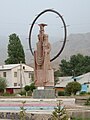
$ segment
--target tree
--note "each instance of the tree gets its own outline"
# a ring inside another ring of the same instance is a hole
[[[71,57],[69,61],[64,60],[64,58],[61,62],[60,67],[60,75],[63,76],[72,76],[73,73],[71,72],[74,71],[74,75],[76,76],[81,75],[85,73],[90,72],[90,56],[84,56],[80,54],[75,55],[71,56]]]
[[[59,78],[60,76],[60,71],[58,70],[54,72],[54,82],[55,86],[56,84],[59,80],[58,76]]]
[[[30,92],[32,93],[34,88],[35,90],[36,88],[34,83],[31,83],[29,87],[29,85],[26,85],[24,88],[26,92],[26,97],[27,95],[27,93]]]
[[[28,85],[27,84],[24,88],[26,92],[26,96],[27,96],[27,92],[30,90],[30,86]]]
[[[76,95],[77,92],[81,90],[81,84],[79,82],[73,81],[74,82],[69,82],[66,86],[65,90],[67,94],[72,95],[72,94]]]
[[[0,92],[4,92],[5,89],[7,85],[6,83],[6,79],[2,78],[1,76],[0,79]]]
[[[25,56],[24,52],[23,47],[20,40],[18,36],[14,33],[13,35],[12,33],[9,37],[8,51],[8,57],[6,61],[5,59],[5,63],[8,64],[16,64],[20,63],[20,61],[23,63],[25,63]]]
[[[62,107],[60,102],[60,100],[58,106],[57,104],[57,109],[56,107],[52,114],[52,118],[51,116],[50,120],[68,120],[69,117],[68,117],[65,107]]]
[[[35,85],[36,84],[32,83],[30,85],[30,90],[33,92],[34,89],[36,89]]]
[[[20,120],[26,120],[26,108],[24,108],[26,101],[22,101],[22,106],[20,108],[19,117],[20,115]]]
[[[61,59],[60,70],[60,75],[62,76],[66,76],[71,75],[71,67],[70,62],[67,62],[67,61],[63,59],[62,61]]]

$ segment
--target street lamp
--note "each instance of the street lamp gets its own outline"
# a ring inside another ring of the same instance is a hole
[[[76,81],[75,74],[75,70],[72,70],[72,77],[74,80],[75,81]]]

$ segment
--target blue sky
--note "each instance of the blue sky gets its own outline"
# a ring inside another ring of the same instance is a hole
[[[67,25],[71,25],[67,28],[68,30],[68,34],[75,33],[85,33],[90,32],[90,0],[0,0],[0,36],[2,35],[7,36],[15,32],[16,33],[19,35],[24,35],[28,37],[28,36],[30,25],[35,17],[35,15],[36,15],[42,11],[48,8],[53,8],[53,9],[58,11],[63,17],[64,18]],[[44,17],[47,19],[44,21],[51,25],[49,25],[50,29],[49,30],[46,30],[52,34],[58,35],[59,33],[59,22],[56,16],[57,15],[51,15],[51,17],[47,14],[40,18],[40,21],[36,21],[39,22],[43,21]],[[34,34],[37,34],[37,31],[34,30]],[[37,25],[36,28],[37,30]],[[48,27],[46,28],[48,29]],[[60,26],[61,28],[61,25]],[[52,31],[54,32],[51,32]]]

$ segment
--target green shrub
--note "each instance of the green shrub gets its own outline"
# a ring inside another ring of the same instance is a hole
[[[80,95],[86,95],[88,93],[86,91],[82,91],[81,90]]]
[[[22,95],[26,95],[26,91],[24,90],[19,93],[22,97]]]
[[[54,111],[53,111],[51,116],[51,120],[68,120],[69,116],[68,115],[65,107],[62,107],[62,104],[60,100],[57,106],[57,109],[56,107]]]
[[[76,95],[77,92],[81,91],[81,84],[79,82],[73,81],[74,82],[69,82],[66,86],[65,90],[68,94],[72,95]]]
[[[85,105],[89,105],[90,107],[90,97],[86,100]]]
[[[32,96],[32,91],[29,90],[27,93],[27,96]]]
[[[31,89],[32,93],[35,88],[36,90],[35,83],[31,83],[30,86],[30,91]]]
[[[26,108],[25,110],[24,106],[26,102],[27,101],[23,101],[22,104],[21,108],[20,106],[20,110],[19,117],[20,115],[20,120],[27,120],[25,119],[26,117]]]
[[[65,96],[65,92],[63,91],[58,91],[58,96]]]
[[[1,95],[3,96],[15,96],[15,94],[11,94],[7,92],[6,92]]]
[[[89,95],[90,95],[90,92],[86,93]]]

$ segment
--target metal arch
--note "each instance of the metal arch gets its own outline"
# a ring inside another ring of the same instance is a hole
[[[31,35],[33,27],[37,19],[43,14],[47,12],[53,12],[57,14],[59,16],[60,20],[62,20],[64,28],[64,39],[63,44],[61,48],[57,54],[55,54],[57,55],[53,57],[50,61],[51,62],[57,58],[62,52],[65,46],[67,34],[66,26],[65,22],[63,18],[60,14],[61,13],[59,13],[56,11],[52,9],[47,9],[43,11],[37,15],[37,16],[32,23],[30,28],[29,37],[29,44],[30,50],[33,56],[34,54],[32,50],[31,43]]]

